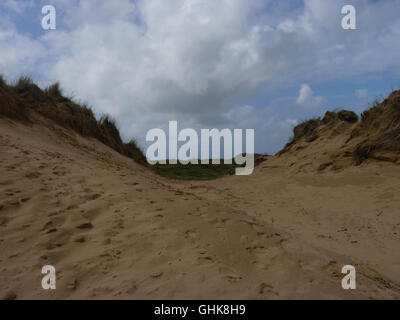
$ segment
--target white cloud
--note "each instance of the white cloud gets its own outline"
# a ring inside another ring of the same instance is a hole
[[[289,4],[280,1],[242,0],[231,1],[181,0],[151,0],[79,1],[53,0],[58,13],[57,30],[44,33],[36,40],[10,26],[0,28],[0,71],[10,77],[32,72],[44,84],[59,80],[67,92],[93,105],[98,113],[107,112],[116,118],[126,138],[133,136],[142,141],[148,128],[166,126],[169,120],[177,120],[193,127],[244,126],[253,127],[259,132],[271,132],[267,128],[274,128],[274,134],[282,136],[287,133],[286,119],[302,118],[302,108],[298,108],[289,115],[281,115],[280,107],[268,111],[242,107],[250,103],[246,100],[263,90],[265,94],[280,88],[296,87],[303,82],[297,102],[304,107],[320,107],[324,98],[314,95],[310,86],[320,82],[342,79],[349,76],[362,78],[364,74],[389,70],[400,72],[400,61],[397,56],[400,49],[400,21],[398,17],[400,2],[396,0],[381,1],[353,0],[357,10],[358,32],[347,32],[342,29],[340,11],[345,0],[332,1],[304,0],[304,8],[291,9]],[[272,144],[266,137],[263,142],[267,151]],[[259,9],[273,2],[269,12]],[[286,123],[282,130],[275,122]],[[288,105],[297,103],[293,98]],[[232,116],[232,112],[243,116]]]
[[[323,97],[319,96],[315,96],[313,91],[309,85],[307,84],[302,84],[300,89],[299,91],[299,95],[297,99],[297,104],[303,107],[310,108],[314,108],[321,107],[323,102]]]
[[[34,6],[33,1],[34,0],[2,0],[4,1],[4,5],[15,12],[19,14],[23,12],[25,10]]]
[[[19,34],[13,26],[4,21],[0,22],[0,67],[1,73],[15,78],[18,75],[31,73],[33,68],[35,68],[41,57],[45,55],[45,47],[39,42],[33,40],[27,36]]]
[[[291,20],[285,20],[277,26],[277,29],[288,33],[291,33],[295,31],[295,23]]]

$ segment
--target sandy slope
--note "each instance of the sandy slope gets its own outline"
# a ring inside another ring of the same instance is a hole
[[[208,182],[189,182],[169,181],[157,176],[94,140],[86,140],[64,129],[50,130],[40,126],[29,127],[0,119],[0,296],[20,299],[71,298],[85,299],[108,298],[130,299],[177,298],[279,299],[286,298],[400,298],[400,197],[400,167],[392,164],[369,163],[339,171],[319,173],[315,170],[305,170],[291,165],[292,155],[268,159],[249,177],[234,176]],[[357,269],[357,291],[341,290],[341,266],[352,263]],[[57,272],[57,290],[47,292],[41,288],[41,267],[46,264],[55,265]]]

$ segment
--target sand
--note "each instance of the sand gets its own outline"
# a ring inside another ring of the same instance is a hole
[[[0,118],[0,298],[25,299],[400,299],[400,182],[400,166],[376,161],[337,170],[317,171],[321,161],[313,156],[318,145],[301,153],[270,157],[255,169],[251,176],[230,176],[208,182],[184,182],[164,179],[93,139],[85,139],[70,131],[58,127],[51,129],[38,125],[28,126]],[[341,268],[349,264],[355,266],[357,273],[357,290],[343,290]],[[56,290],[44,290],[41,285],[43,265],[53,265],[56,269]]]

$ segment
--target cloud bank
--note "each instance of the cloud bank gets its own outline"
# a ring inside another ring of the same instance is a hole
[[[40,10],[45,1],[37,1],[32,9],[32,1],[18,2],[10,0],[2,4],[9,9],[2,13],[0,37],[0,72],[11,78],[24,74],[32,74],[43,86],[59,80],[66,92],[93,105],[97,113],[108,113],[115,117],[125,138],[136,137],[143,146],[146,132],[151,128],[166,128],[169,120],[178,120],[180,127],[207,128],[254,128],[256,132],[256,152],[276,152],[287,139],[296,120],[306,117],[305,109],[324,110],[327,99],[315,89],[315,85],[347,78],[360,79],[389,70],[399,75],[400,63],[397,54],[400,50],[400,21],[398,17],[400,2],[395,0],[378,1],[358,0],[352,1],[357,10],[357,30],[343,30],[341,26],[341,8],[347,1],[330,1],[310,0],[289,2],[266,0],[227,0],[213,1],[195,0],[83,1],[57,0],[51,1],[57,10],[57,31],[37,31],[34,35],[25,29],[23,20],[15,18],[24,14],[26,8],[37,13],[33,18],[40,27]],[[280,98],[275,95],[286,88],[291,88],[293,95]]]

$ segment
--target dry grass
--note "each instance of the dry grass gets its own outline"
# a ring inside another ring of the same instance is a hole
[[[47,95],[52,97],[56,99],[63,99],[64,97],[59,83],[57,82],[48,87],[44,90]]]
[[[6,116],[14,119],[26,121],[27,119],[26,109],[26,105],[24,101],[17,96],[10,88],[3,76],[0,75],[0,115]]]
[[[345,121],[351,123],[355,123],[357,122],[359,118],[358,117],[354,112],[346,110],[341,110],[337,112],[338,117],[341,121]]]
[[[0,90],[1,88],[5,88],[7,87],[7,83],[4,77],[2,77],[4,76],[0,74]]]
[[[103,116],[97,121],[91,108],[84,104],[78,103],[67,97],[63,96],[59,83],[55,83],[44,90],[40,89],[29,77],[23,76],[12,86],[8,86],[2,76],[0,79],[0,116],[8,117],[17,120],[23,120],[31,118],[29,113],[33,112],[53,121],[62,127],[70,129],[85,137],[92,137],[97,139],[118,152],[133,159],[142,164],[147,164],[146,160],[142,152],[133,140],[128,143],[123,142],[115,122],[110,116],[106,115]]]
[[[394,91],[389,97],[381,102],[375,101],[370,109],[363,111],[360,122],[358,116],[354,112],[345,110],[326,112],[323,118],[315,118],[304,121],[297,125],[293,131],[293,137],[278,155],[284,154],[290,150],[301,141],[311,143],[318,139],[321,135],[327,135],[331,136],[335,129],[339,134],[343,128],[338,126],[342,122],[346,122],[354,126],[349,137],[346,141],[346,144],[356,138],[358,139],[351,148],[350,154],[353,158],[355,164],[359,165],[368,159],[372,159],[395,162],[400,159],[400,91]]]
[[[400,96],[397,96],[393,99],[392,104],[392,118],[393,122],[399,122],[400,120]]]
[[[400,151],[400,91],[394,91],[389,96],[380,103],[377,101],[374,102],[372,107],[362,113],[360,125],[355,130],[354,136],[359,136],[364,137],[364,140],[356,146],[353,152],[354,161],[358,165],[370,158],[395,162],[398,160]]]
[[[321,119],[319,118],[313,118],[302,122],[296,126],[294,127],[293,131],[294,135],[293,136],[293,140],[296,141],[309,134],[313,132],[314,132],[315,129],[319,127],[321,123]]]

